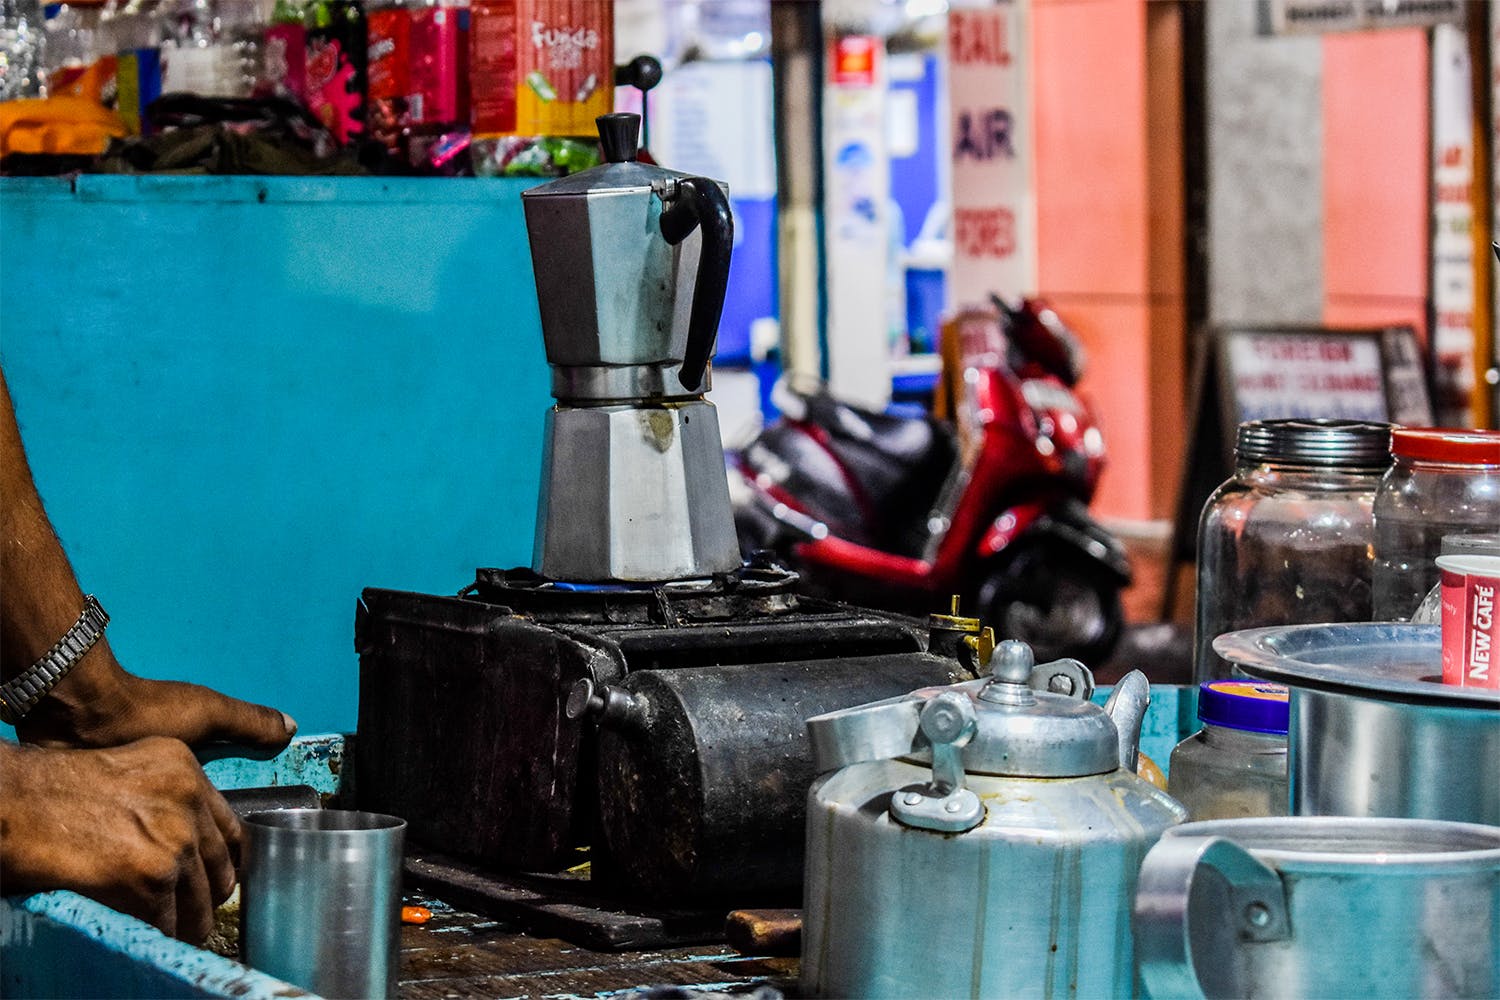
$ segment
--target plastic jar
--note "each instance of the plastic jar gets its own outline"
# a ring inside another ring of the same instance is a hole
[[[1212,640],[1225,632],[1260,626],[1370,620],[1374,496],[1389,463],[1387,424],[1328,420],[1275,420],[1244,423],[1238,428],[1235,474],[1210,496],[1199,523],[1194,672],[1197,683],[1234,676],[1231,666],[1212,652]]]
[[[1374,620],[1408,620],[1440,577],[1436,562],[1444,536],[1493,533],[1500,529],[1500,432],[1397,428],[1392,432],[1390,449],[1395,460],[1380,486],[1375,505]]]
[[[1290,812],[1287,762],[1288,690],[1284,685],[1240,680],[1205,683],[1199,689],[1198,716],[1204,727],[1178,744],[1171,753],[1168,777],[1168,793],[1186,807],[1191,821],[1227,818],[1283,816]]]

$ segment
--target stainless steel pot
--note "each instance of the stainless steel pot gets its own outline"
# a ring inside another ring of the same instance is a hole
[[[1144,860],[1137,885],[1133,922],[1138,968],[1153,1000],[1183,997],[1293,998],[1298,997],[1493,997],[1500,993],[1500,828],[1423,820],[1316,817],[1282,817],[1189,823],[1166,831]]]
[[[1255,629],[1229,633],[1214,640],[1215,652],[1245,672],[1290,686],[1289,758],[1290,804],[1293,815],[1380,816],[1422,818],[1500,825],[1500,692],[1441,684],[1439,627],[1401,623],[1351,623]]]

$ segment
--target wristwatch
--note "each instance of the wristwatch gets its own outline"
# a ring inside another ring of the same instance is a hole
[[[0,721],[12,725],[21,721],[103,636],[109,617],[92,594],[84,598],[84,608],[78,619],[62,638],[33,665],[14,678],[0,686]]]

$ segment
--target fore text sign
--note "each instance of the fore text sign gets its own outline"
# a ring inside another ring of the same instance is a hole
[[[1328,332],[1235,331],[1226,333],[1221,343],[1223,354],[1222,374],[1231,402],[1232,425],[1251,420],[1287,418],[1321,418],[1384,421],[1388,419],[1382,355],[1379,340],[1372,336]]]
[[[951,6],[948,18],[954,262],[949,306],[959,308],[986,303],[991,293],[1019,294],[1035,292],[1035,198],[1032,180],[1032,129],[1027,58],[1026,17],[1029,0],[1002,0],[990,7]]]

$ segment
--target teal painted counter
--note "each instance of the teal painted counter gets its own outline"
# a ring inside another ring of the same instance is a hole
[[[76,179],[0,178],[0,350],[39,490],[83,584],[113,616],[109,636],[123,664],[148,676],[193,680],[286,709],[307,732],[352,731],[356,724],[355,601],[366,585],[450,593],[472,580],[475,567],[524,565],[530,558],[544,413],[551,404],[519,194],[528,181],[439,179],[82,176]]]
[[[242,1000],[262,1000],[289,995],[285,984],[226,959],[172,940],[143,923],[71,893],[49,893],[23,898],[0,899],[0,997],[236,997]],[[344,737],[334,735],[299,738],[274,761],[218,760],[205,766],[206,773],[221,789],[307,783],[323,793],[338,795],[350,778]],[[1142,726],[1141,750],[1166,767],[1172,745],[1196,728],[1190,688],[1156,686]],[[1110,691],[1101,688],[1095,699],[1102,704]]]

